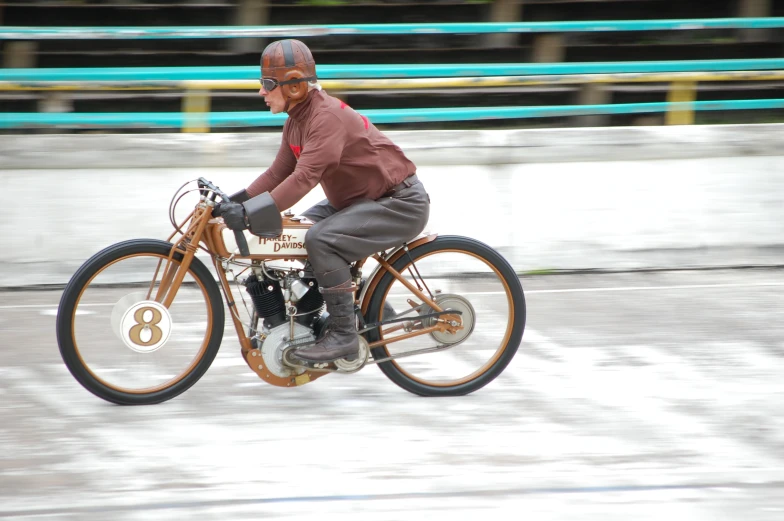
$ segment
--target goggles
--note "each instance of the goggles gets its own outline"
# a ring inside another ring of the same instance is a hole
[[[279,81],[275,79],[269,78],[260,78],[260,82],[263,89],[269,92],[273,91],[275,89],[280,85],[285,85],[308,81],[314,81],[318,78],[315,75],[310,77],[300,78],[296,78],[291,80],[283,81]]]

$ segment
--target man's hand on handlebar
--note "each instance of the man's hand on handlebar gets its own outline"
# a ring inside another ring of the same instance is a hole
[[[246,212],[242,204],[235,202],[222,202],[215,205],[212,216],[217,217],[222,217],[227,227],[236,231],[243,231],[248,228],[247,217]]]
[[[197,182],[200,189],[207,189],[212,191],[225,202],[216,204],[211,215],[215,217],[223,217],[227,227],[233,230],[240,254],[245,257],[250,255],[248,244],[243,232],[248,226],[246,213],[241,203],[248,199],[247,193],[243,190],[234,195],[230,198],[216,186],[211,182],[203,178],[199,178]],[[236,197],[237,202],[230,202]]]

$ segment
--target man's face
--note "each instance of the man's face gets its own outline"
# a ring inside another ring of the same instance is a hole
[[[279,85],[271,91],[266,91],[263,86],[259,91],[259,95],[263,97],[266,103],[270,108],[271,113],[275,114],[283,112],[285,105],[285,100],[282,93],[282,89]]]

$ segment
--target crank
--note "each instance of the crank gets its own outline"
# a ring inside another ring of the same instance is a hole
[[[359,349],[358,356],[352,360],[340,359],[329,362],[310,363],[299,360],[292,356],[293,352],[298,348],[314,344],[316,340],[308,342],[298,341],[295,339],[284,348],[282,354],[282,360],[284,364],[292,368],[321,372],[334,372],[348,374],[357,372],[365,366],[368,361],[370,355],[368,343],[363,337],[359,336]]]

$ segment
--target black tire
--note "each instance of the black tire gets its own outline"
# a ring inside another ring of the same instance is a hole
[[[526,320],[526,305],[522,286],[514,270],[500,254],[485,244],[469,238],[454,236],[441,236],[410,251],[410,257],[404,254],[393,264],[393,268],[401,274],[411,266],[411,258],[417,267],[424,259],[440,253],[465,254],[485,263],[497,277],[508,303],[506,331],[493,357],[473,373],[452,383],[446,382],[435,383],[415,376],[401,367],[401,363],[417,359],[420,355],[378,363],[379,367],[386,376],[401,388],[420,396],[451,396],[466,395],[487,385],[505,369],[514,356],[522,339]],[[368,324],[381,320],[386,306],[388,310],[387,296],[396,280],[390,273],[385,273],[370,295],[366,297],[370,299],[365,319]],[[383,345],[370,350],[372,355],[377,361],[389,356],[388,346]],[[367,338],[370,343],[382,340],[379,328],[367,332]],[[459,344],[443,352],[449,353],[462,349]],[[441,357],[439,353],[425,356]],[[427,284],[427,276],[423,275]]]
[[[107,381],[100,377],[83,357],[76,339],[78,333],[103,346],[104,340],[107,346],[117,342],[117,338],[94,339],[85,333],[81,333],[77,324],[77,311],[82,297],[90,291],[111,291],[124,285],[91,285],[103,273],[125,261],[155,262],[157,258],[167,258],[172,247],[172,243],[150,239],[138,239],[119,243],[106,248],[87,260],[72,277],[62,295],[58,311],[56,326],[57,338],[62,359],[75,379],[86,389],[97,396],[112,403],[123,405],[142,405],[159,403],[174,398],[191,387],[204,375],[218,352],[223,337],[225,317],[221,293],[211,273],[199,259],[194,258],[188,270],[189,279],[195,281],[193,292],[204,297],[203,307],[208,318],[204,326],[204,338],[194,356],[187,361],[188,366],[168,382],[155,387],[146,392],[144,388],[130,390]],[[174,260],[178,263],[182,260],[182,254],[175,254]],[[108,355],[109,360],[114,360],[113,355]],[[177,298],[185,290],[181,288]],[[176,298],[173,305],[179,304]]]

